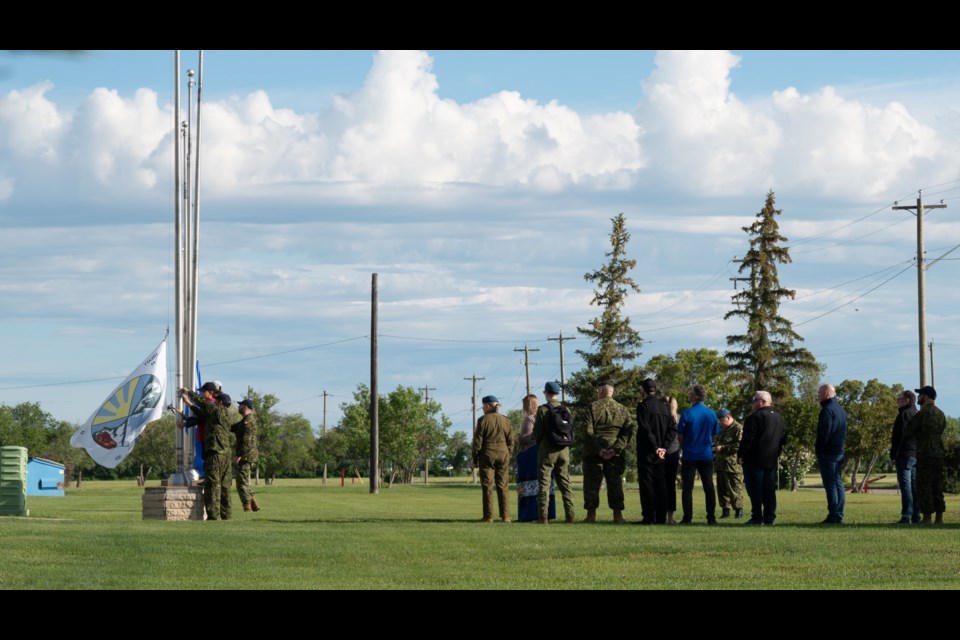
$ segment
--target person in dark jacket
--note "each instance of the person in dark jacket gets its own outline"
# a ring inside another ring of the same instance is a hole
[[[936,405],[937,391],[931,386],[925,386],[916,390],[920,410],[907,424],[904,430],[904,438],[915,438],[917,453],[917,496],[922,514],[921,525],[943,525],[945,478],[944,464],[945,452],[943,437],[946,427],[946,416]],[[936,520],[931,519],[935,512]]]
[[[915,393],[909,390],[904,390],[897,397],[898,414],[894,422],[891,439],[890,460],[895,464],[902,505],[901,517],[897,524],[919,523],[921,519],[920,505],[916,492],[916,461],[917,450],[915,438],[904,438],[904,427],[917,412]]]
[[[845,495],[845,487],[842,476],[845,459],[845,443],[847,435],[847,419],[844,411],[837,401],[835,387],[830,384],[822,384],[818,391],[818,399],[821,406],[818,421],[815,451],[827,499],[828,515],[821,524],[842,524],[844,519]]]
[[[667,520],[667,499],[668,481],[665,475],[665,461],[667,450],[675,443],[677,436],[676,424],[668,404],[657,396],[657,389],[655,381],[649,378],[644,381],[642,386],[645,396],[637,408],[637,454],[638,476],[642,516],[641,524],[665,524]],[[675,483],[675,475],[668,482]],[[671,485],[668,490],[676,491]]]
[[[743,467],[744,481],[751,504],[751,518],[747,521],[746,525],[774,525],[777,517],[776,482],[779,457],[786,440],[786,431],[782,416],[771,408],[772,398],[768,391],[757,391],[752,400],[755,412],[746,418],[738,453],[738,460]]]

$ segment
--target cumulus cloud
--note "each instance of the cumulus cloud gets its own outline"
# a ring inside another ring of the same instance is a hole
[[[879,107],[845,99],[831,87],[826,87],[816,93],[804,96],[793,88],[774,93],[772,100],[773,112],[783,128],[783,144],[777,153],[778,171],[795,187],[814,190],[827,194],[840,194],[849,189],[868,198],[903,190],[905,176],[918,161],[931,160],[938,155],[937,131],[915,120],[903,105],[895,102]]]
[[[739,61],[738,57],[726,51],[667,51],[656,54],[656,68],[643,84],[645,94],[639,109],[642,124],[649,132],[648,144],[657,150],[658,165],[654,170],[672,182],[681,181],[695,191],[715,195],[738,193],[769,181],[771,156],[781,139],[780,128],[773,120],[741,102],[730,90],[731,72]]]
[[[740,59],[727,51],[673,51],[657,53],[655,70],[643,84],[645,93],[638,107],[638,117],[647,134],[644,141],[648,152],[658,159],[650,168],[657,176],[698,193],[716,196],[737,195],[765,188],[786,188],[822,196],[852,198],[895,197],[905,186],[954,176],[959,166],[945,143],[938,142],[938,131],[916,119],[903,104],[892,102],[881,107],[846,98],[830,85],[806,96],[791,86],[773,93],[768,99],[743,103],[731,89]]]
[[[631,190],[639,185],[665,185],[708,197],[740,195],[790,187],[817,196],[874,197],[902,191],[904,185],[956,174],[959,128],[948,112],[931,124],[922,123],[899,102],[879,106],[846,98],[832,86],[805,95],[791,87],[745,102],[735,92],[739,58],[727,51],[660,51],[653,71],[643,82],[635,114],[619,111],[586,115],[554,100],[542,103],[512,91],[501,91],[467,104],[441,97],[431,58],[420,50],[377,53],[364,84],[355,93],[340,95],[315,114],[277,107],[264,90],[204,104],[202,181],[209,195],[298,199],[317,196],[303,187],[324,188],[322,196],[344,202],[385,202],[399,197],[443,207],[472,195],[463,185],[511,189],[548,195],[578,190],[590,193]],[[135,195],[167,198],[172,161],[171,111],[151,89],[140,89],[129,97],[98,87],[74,110],[66,113],[49,98],[50,82],[0,94],[0,203],[49,193],[49,184],[94,198]]]

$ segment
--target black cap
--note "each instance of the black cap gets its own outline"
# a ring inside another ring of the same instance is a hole
[[[657,390],[657,386],[655,380],[651,379],[652,378],[648,378],[643,381],[642,385],[642,389],[646,392],[654,392]]]
[[[238,406],[244,406],[252,410],[253,410],[253,403],[250,399],[246,398],[244,399],[238,403]]]
[[[208,381],[201,386],[200,389],[201,392],[205,391],[218,392],[219,390],[215,383],[211,381]]]
[[[221,394],[218,396],[218,400],[224,407],[228,407],[232,404],[232,400],[229,395],[225,394]]]
[[[918,396],[921,395],[927,396],[929,398],[935,400],[937,396],[937,393],[934,387],[928,385],[918,389],[914,389]]]
[[[487,395],[482,398],[482,404],[499,404],[497,397],[493,395]]]

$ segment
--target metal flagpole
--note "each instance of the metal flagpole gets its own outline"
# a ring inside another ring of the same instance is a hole
[[[192,190],[193,194],[193,201],[192,268],[191,273],[192,313],[190,321],[191,339],[191,363],[194,376],[196,376],[196,367],[198,355],[197,343],[198,321],[199,275],[200,199],[200,180],[199,182],[201,117],[203,51],[199,50],[198,55],[197,90],[195,149],[193,160],[194,177]],[[194,377],[194,388],[196,388],[196,377]]]

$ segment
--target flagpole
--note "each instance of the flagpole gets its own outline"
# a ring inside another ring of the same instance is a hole
[[[183,403],[178,390],[183,386],[183,354],[182,350],[183,330],[183,256],[182,199],[180,126],[181,110],[180,83],[180,50],[174,50],[174,98],[173,121],[174,153],[174,205],[175,299],[175,327],[176,345],[175,394],[177,410],[183,412]],[[175,475],[168,480],[168,484],[175,486],[186,486],[185,463],[184,456],[186,440],[184,429],[178,429],[176,438],[177,462]]]
[[[193,204],[192,260],[191,275],[192,279],[191,288],[191,307],[190,330],[191,346],[190,361],[194,384],[192,388],[196,388],[196,366],[198,355],[197,343],[198,321],[199,275],[200,201],[200,150],[201,116],[203,62],[203,52],[201,49],[198,53],[197,92],[195,150],[193,158],[194,179],[192,184]]]

